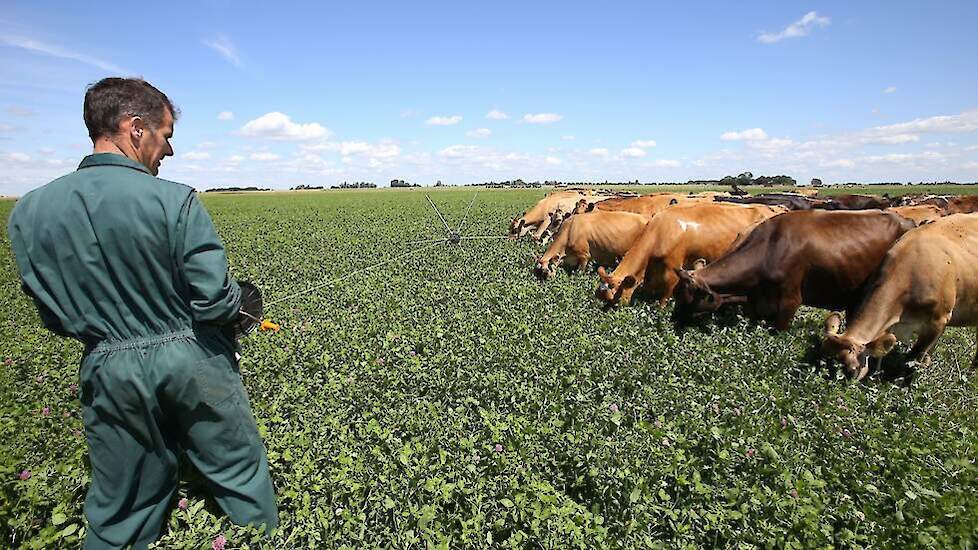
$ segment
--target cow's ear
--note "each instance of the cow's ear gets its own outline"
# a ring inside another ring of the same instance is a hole
[[[603,266],[599,266],[599,267],[597,271],[598,274],[601,279],[606,281],[610,278],[605,269]]]
[[[627,275],[623,280],[621,284],[622,288],[632,288],[636,283],[636,278],[631,275]]]

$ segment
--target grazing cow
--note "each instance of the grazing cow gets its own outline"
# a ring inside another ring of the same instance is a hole
[[[545,279],[552,277],[558,267],[563,263],[569,269],[583,270],[592,257],[599,265],[610,266],[626,253],[649,221],[641,215],[625,212],[613,212],[595,211],[570,217],[557,234],[552,244],[537,262],[535,271],[538,277]]]
[[[929,363],[929,351],[947,326],[978,326],[978,246],[978,214],[958,214],[948,216],[910,231],[890,249],[869,287],[865,300],[854,318],[850,318],[845,332],[839,335],[839,319],[837,315],[830,316],[826,323],[826,335],[822,347],[825,353],[841,361],[850,376],[861,379],[868,373],[868,357],[883,358],[897,342],[916,332],[917,338],[906,357],[908,362]],[[971,364],[978,367],[978,354]]]
[[[947,214],[968,213],[978,212],[978,195],[966,195],[947,198],[949,204],[946,208]]]
[[[608,274],[602,267],[598,272],[602,280],[597,293],[599,297],[610,304],[629,303],[635,290],[643,287],[643,293],[659,298],[660,305],[664,305],[672,295],[673,289],[678,280],[676,269],[690,266],[694,260],[701,258],[710,261],[720,257],[741,234],[747,232],[754,225],[785,210],[764,205],[745,205],[711,202],[673,206],[656,215],[648,224],[612,274]]]
[[[616,198],[594,204],[593,210],[630,212],[644,216],[649,220],[660,212],[673,205],[707,202],[711,200],[713,195],[688,195],[676,193],[655,193],[638,197],[626,198]]]
[[[714,200],[721,202],[727,202],[743,204],[765,204],[771,206],[780,206],[790,210],[810,210],[817,204],[821,202],[798,194],[778,193],[772,193],[768,194],[762,194],[750,197],[729,197],[717,196]]]
[[[865,195],[849,194],[819,197],[818,198],[823,200],[815,205],[814,208],[829,210],[852,210],[875,209],[883,209],[894,205],[892,201],[886,197]]]
[[[915,222],[916,225],[921,225],[938,219],[946,214],[945,210],[932,204],[919,204],[908,206],[898,206],[887,208],[886,211],[894,212]]]
[[[551,222],[553,213],[559,210],[571,213],[579,200],[584,200],[589,203],[596,202],[610,198],[609,196],[595,195],[587,191],[561,191],[553,193],[542,199],[533,207],[512,221],[509,232],[511,237],[521,237],[535,229],[534,235],[538,238],[546,231]]]
[[[676,291],[675,321],[681,325],[691,322],[694,317],[713,312],[727,304],[745,304],[750,316],[767,321],[778,330],[786,330],[800,305],[853,311],[862,297],[867,280],[879,265],[891,245],[902,235],[914,227],[914,222],[895,214],[876,211],[830,211],[811,210],[785,213],[761,223],[738,245],[725,255],[703,269],[693,273],[679,272],[681,280]]]

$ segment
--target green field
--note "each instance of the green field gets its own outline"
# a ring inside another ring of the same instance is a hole
[[[245,339],[241,369],[268,452],[281,512],[281,527],[268,544],[274,548],[309,547],[734,547],[972,547],[978,536],[978,402],[978,373],[968,367],[975,350],[974,330],[951,329],[939,340],[933,364],[907,389],[875,377],[856,385],[833,376],[808,355],[825,313],[806,308],[788,333],[775,334],[732,315],[706,327],[677,333],[669,322],[670,310],[644,304],[604,312],[594,297],[596,276],[559,274],[542,284],[529,271],[543,248],[529,241],[490,240],[432,247],[362,274],[355,270],[409,251],[408,241],[440,236],[438,220],[419,189],[203,195],[226,245],[233,275],[259,284],[269,301],[348,273],[344,282],[271,308],[267,315],[283,325],[281,332],[255,334]],[[74,547],[83,531],[81,507],[88,481],[78,399],[73,393],[81,345],[46,334],[20,286],[4,228],[0,234],[0,303],[6,304],[0,341],[0,547]],[[160,548],[206,548],[223,532],[231,547],[258,546],[248,531],[231,526],[188,466],[179,493],[191,502],[187,511],[173,509]],[[544,195],[544,190],[482,190],[464,233],[504,235],[509,221]],[[455,224],[473,195],[473,189],[427,190]],[[13,202],[0,202],[0,219],[6,219]],[[895,190],[944,192],[932,187]]]

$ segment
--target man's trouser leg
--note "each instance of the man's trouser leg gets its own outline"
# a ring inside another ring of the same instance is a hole
[[[152,380],[145,378],[143,365],[137,350],[87,356],[83,362],[81,371],[83,415],[92,471],[91,481],[84,507],[89,524],[85,544],[85,549],[120,548],[128,544],[143,548],[158,537],[176,487],[177,459],[175,442],[161,428],[161,412]]]
[[[184,339],[146,347],[91,354],[82,363],[84,413],[92,466],[92,482],[84,509],[90,525],[86,548],[119,547],[131,543],[140,549],[157,538],[168,513],[175,489],[178,449],[184,446],[191,460],[210,483],[216,500],[234,523],[277,527],[277,510],[266,457],[235,363],[226,350],[212,342]]]
[[[183,438],[182,444],[191,462],[210,483],[214,498],[235,524],[264,525],[268,531],[278,526],[278,514],[265,451],[236,363],[231,356],[220,354],[197,362],[194,368],[194,375],[199,393],[198,400],[187,396],[182,400],[187,407],[186,414],[180,415]]]

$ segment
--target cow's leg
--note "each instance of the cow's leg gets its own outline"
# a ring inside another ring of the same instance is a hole
[[[664,307],[672,296],[675,288],[678,283],[679,278],[673,269],[667,269],[664,270],[662,281],[662,294],[659,300],[659,305]]]
[[[779,331],[784,331],[789,329],[794,316],[802,302],[802,298],[799,287],[793,291],[789,291],[782,296],[778,304],[774,324],[775,329]]]
[[[536,231],[532,236],[533,239],[539,241],[545,232],[550,226],[553,218],[547,217],[538,227]]]
[[[576,269],[579,273],[585,270],[589,261],[590,261],[591,257],[589,248],[586,243],[582,246],[569,243],[566,251],[568,257],[573,256],[576,261]]]
[[[906,357],[907,362],[916,362],[923,365],[929,364],[930,360],[929,353],[946,326],[947,318],[945,317],[931,322],[922,326],[918,334],[916,341],[909,351]]]

